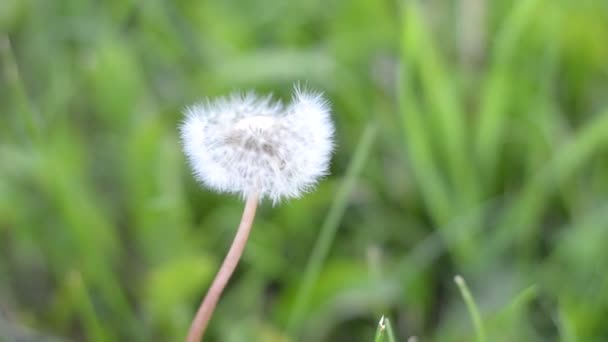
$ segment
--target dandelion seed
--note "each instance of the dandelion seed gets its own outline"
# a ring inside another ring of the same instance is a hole
[[[252,93],[238,94],[197,104],[186,109],[186,118],[181,127],[181,136],[185,153],[197,179],[205,186],[219,192],[238,194],[246,200],[245,209],[237,233],[225,259],[194,319],[187,338],[187,342],[198,342],[202,337],[221,294],[242,255],[254,218],[258,200],[268,198],[275,204],[284,199],[295,198],[313,189],[320,178],[328,173],[330,159],[333,148],[334,127],[330,117],[329,104],[320,93],[310,92],[296,86],[291,104],[287,105],[274,101],[269,97],[259,97]]]

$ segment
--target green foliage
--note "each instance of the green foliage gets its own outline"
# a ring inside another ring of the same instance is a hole
[[[1,0],[0,13],[0,341],[180,341],[233,236],[242,208],[238,199],[211,193],[195,184],[181,152],[177,129],[183,107],[205,97],[250,88],[285,98],[296,80],[326,92],[332,103],[338,139],[331,175],[306,197],[276,206],[263,203],[242,261],[219,304],[209,330],[210,341],[372,341],[378,316],[391,316],[380,339],[402,341],[413,334],[424,341],[532,341],[602,341],[608,339],[608,266],[607,231],[608,152],[608,4],[598,0],[538,0],[380,1],[376,0],[294,1],[175,1]],[[451,278],[462,273],[470,286],[465,304]],[[476,328],[471,325],[467,309],[472,310]]]

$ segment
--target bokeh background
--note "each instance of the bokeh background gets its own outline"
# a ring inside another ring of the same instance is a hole
[[[473,341],[477,333],[453,277],[462,274],[480,310],[487,341],[608,341],[608,2],[597,0],[320,0],[298,1],[252,0],[106,0],[0,0],[0,341],[182,341],[191,319],[233,237],[243,205],[239,199],[206,191],[196,184],[182,154],[177,129],[184,106],[205,98],[250,88],[288,102],[294,81],[325,92],[332,104],[338,135],[331,175],[311,195],[275,206],[263,204],[240,266],[220,302],[209,331],[208,341],[372,341],[379,317],[389,317],[399,342],[416,335],[420,341]]]

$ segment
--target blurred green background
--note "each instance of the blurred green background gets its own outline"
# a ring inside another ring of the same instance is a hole
[[[608,2],[587,0],[327,0],[294,1],[254,0],[197,1],[193,0],[0,0],[0,341],[179,341],[184,338],[191,319],[233,237],[243,205],[238,199],[199,188],[183,158],[177,128],[185,105],[242,88],[274,93],[277,99],[289,100],[293,82],[300,81],[326,93],[333,106],[338,140],[331,173],[311,195],[273,207],[266,202],[260,210],[245,254],[217,309],[208,333],[208,341],[372,341],[378,320],[383,314],[390,318],[399,342],[416,335],[420,341],[474,341],[476,332],[453,277],[463,275],[479,307],[487,341],[608,341]]]

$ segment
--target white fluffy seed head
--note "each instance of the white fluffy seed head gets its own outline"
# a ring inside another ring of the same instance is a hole
[[[292,104],[284,105],[267,97],[257,97],[254,93],[239,94],[200,103],[187,108],[185,112],[186,117],[181,126],[181,136],[185,152],[198,180],[215,191],[239,194],[244,198],[251,194],[257,193],[262,198],[270,198],[275,204],[282,199],[295,198],[312,189],[320,177],[327,174],[332,150],[334,129],[330,116],[329,104],[320,93],[310,92],[295,86]]]

